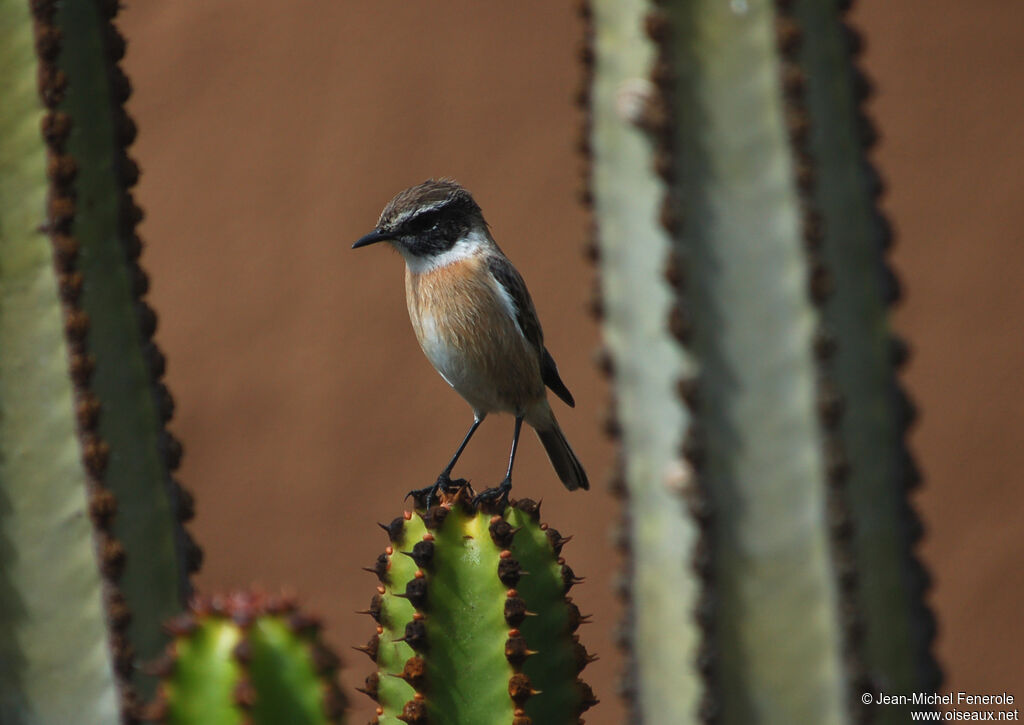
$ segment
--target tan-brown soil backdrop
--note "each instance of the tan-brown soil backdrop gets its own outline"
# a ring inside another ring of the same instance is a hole
[[[207,554],[198,584],[206,592],[250,584],[289,585],[326,619],[328,637],[340,650],[369,638],[370,622],[352,613],[368,602],[373,581],[358,568],[372,562],[386,542],[373,522],[398,515],[405,490],[430,483],[470,421],[469,410],[424,361],[406,319],[400,258],[381,248],[350,252],[393,192],[431,176],[453,175],[473,190],[505,249],[529,282],[553,352],[579,404],[559,417],[596,484],[590,494],[563,491],[532,435],[524,439],[515,482],[518,494],[544,498],[545,518],[577,539],[566,550],[574,569],[588,578],[575,597],[596,619],[583,636],[602,659],[586,671],[603,703],[586,718],[592,724],[623,722],[614,682],[621,662],[610,637],[621,613],[610,586],[619,563],[607,539],[614,506],[605,486],[612,451],[598,424],[608,393],[590,358],[599,333],[585,309],[593,272],[582,258],[585,219],[577,200],[579,160],[574,151],[580,118],[571,101],[579,79],[576,51],[582,31],[568,3],[357,3],[269,2],[163,3],[129,2],[120,22],[130,42],[126,65],[136,89],[130,107],[141,129],[134,153],[145,171],[137,197],[146,210],[144,256],[178,410],[172,428],[187,446],[181,478],[198,496],[194,533]],[[893,259],[908,294],[895,319],[916,350],[905,379],[923,415],[910,440],[928,481],[915,500],[930,531],[922,550],[936,581],[931,599],[941,623],[938,651],[952,690],[1024,694],[1024,627],[1020,626],[1024,529],[1021,524],[1024,409],[1021,363],[1024,358],[1024,204],[1019,201],[1024,153],[1024,4],[1016,0],[863,0],[853,17],[867,37],[866,65],[879,90],[870,110],[884,133],[876,158],[890,186],[885,202],[900,235]],[[486,422],[458,469],[481,485],[500,480],[512,422],[499,416]],[[342,679],[347,689],[362,683],[370,664],[352,652]],[[370,711],[370,701],[354,693],[355,723]]]

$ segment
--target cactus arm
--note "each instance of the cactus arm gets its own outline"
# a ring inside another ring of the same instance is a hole
[[[809,294],[810,266],[803,239],[803,204],[797,184],[798,163],[787,130],[773,2],[764,0],[733,3],[701,0],[668,8],[675,32],[677,85],[675,99],[677,159],[684,224],[680,247],[690,263],[687,291],[695,316],[691,349],[700,361],[699,387],[702,439],[690,448],[713,507],[713,573],[717,603],[714,630],[716,700],[722,723],[848,723],[845,634],[840,617],[838,582],[834,573],[827,510],[823,433],[816,414],[818,367],[813,350],[819,314]]]
[[[800,58],[807,84],[806,100],[811,119],[810,145],[818,178],[814,199],[824,219],[823,260],[832,273],[833,292],[824,304],[824,320],[838,342],[833,372],[844,401],[840,432],[851,466],[846,490],[854,520],[853,549],[859,572],[858,590],[865,627],[864,656],[874,686],[893,693],[935,692],[942,677],[929,651],[934,637],[934,618],[921,602],[928,577],[911,552],[919,525],[907,499],[909,488],[916,484],[915,471],[904,442],[905,429],[912,419],[910,408],[898,387],[892,351],[900,345],[891,337],[887,311],[897,292],[883,256],[890,241],[888,224],[877,207],[876,197],[883,191],[866,156],[876,134],[860,108],[870,89],[853,64],[861,39],[844,25],[839,3],[797,0],[792,11],[804,30]],[[893,705],[877,712],[878,722],[906,722],[908,710]]]
[[[189,591],[186,535],[179,522],[178,491],[169,474],[176,462],[178,445],[163,429],[173,407],[168,392],[157,382],[163,362],[151,339],[155,317],[141,299],[147,280],[135,261],[140,243],[134,229],[139,213],[128,191],[139,171],[123,150],[134,138],[134,126],[122,107],[131,88],[116,63],[124,47],[107,13],[117,5],[84,0],[60,3],[54,21],[62,33],[59,63],[69,79],[61,109],[73,119],[65,150],[78,166],[74,186],[77,207],[72,231],[79,244],[77,270],[84,280],[78,303],[89,319],[87,344],[96,366],[89,386],[99,403],[98,433],[112,450],[103,475],[104,484],[117,498],[119,515],[113,520],[113,531],[128,552],[119,585],[133,615],[128,632],[138,657],[144,661],[156,657],[166,643],[159,624],[183,608]],[[138,670],[134,678],[147,698],[151,693],[152,681]]]
[[[670,480],[680,466],[679,448],[689,419],[676,394],[676,384],[689,365],[681,348],[671,336],[668,322],[674,299],[663,274],[671,249],[671,237],[660,221],[668,187],[656,172],[659,147],[645,131],[649,115],[657,115],[663,108],[649,79],[658,49],[642,32],[650,4],[633,0],[593,0],[594,57],[589,144],[592,154],[593,211],[599,222],[597,241],[605,341],[615,373],[613,385],[624,464],[629,547],[634,564],[630,570],[630,608],[644,615],[627,619],[633,665],[631,692],[646,722],[690,722],[696,715],[704,686],[700,677],[694,677],[700,633],[694,614],[700,590],[689,563],[701,531]]]
[[[321,642],[319,621],[300,612],[293,600],[250,592],[235,592],[226,597],[193,600],[189,611],[166,622],[165,629],[173,636],[165,656],[159,660],[161,677],[157,697],[149,703],[144,713],[147,721],[173,725],[337,725],[346,702],[336,684],[336,672],[340,660]]]
[[[69,366],[72,356],[64,328],[65,322],[49,238],[39,230],[47,203],[47,149],[39,129],[45,111],[38,101],[36,83],[39,63],[35,53],[33,19],[24,0],[0,1],[0,77],[4,77],[0,117],[0,450],[0,721],[14,725],[112,725],[120,720],[120,690],[106,622],[105,596],[109,591],[98,564],[97,543],[89,511],[90,476],[84,464]]]
[[[165,722],[169,725],[191,725],[198,723],[213,725],[242,725],[244,712],[235,703],[231,692],[242,676],[242,667],[233,654],[241,639],[240,630],[228,619],[209,619],[198,623],[189,636],[180,639],[173,644],[175,662],[172,676],[164,682],[162,695],[168,703]]]

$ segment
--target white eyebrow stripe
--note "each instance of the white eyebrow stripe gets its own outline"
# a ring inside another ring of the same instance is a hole
[[[425,206],[418,207],[404,211],[393,220],[392,225],[397,228],[403,224],[412,217],[431,212],[448,205],[451,201],[450,197]]]

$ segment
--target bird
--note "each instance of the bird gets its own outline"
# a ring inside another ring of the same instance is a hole
[[[524,421],[536,432],[558,477],[568,490],[590,489],[586,472],[563,434],[547,398],[547,388],[570,407],[575,407],[574,398],[560,377],[556,363],[547,348],[535,307],[523,278],[496,243],[480,208],[468,190],[452,179],[431,179],[397,193],[385,206],[374,229],[351,245],[354,250],[385,241],[404,257],[406,300],[411,323],[422,351],[439,374],[472,408],[474,422],[433,485],[408,492],[410,496],[425,497],[427,510],[434,495],[465,485],[464,480],[452,481],[451,474],[465,448],[485,418],[492,413],[511,413],[516,420],[506,474],[501,483],[473,497],[473,503],[507,504],[521,429]]]

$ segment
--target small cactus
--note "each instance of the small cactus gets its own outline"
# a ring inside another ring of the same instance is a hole
[[[291,599],[238,592],[229,596],[194,600],[189,612],[169,621],[164,627],[173,639],[165,655],[153,669],[161,678],[157,699],[146,708],[146,720],[167,725],[230,725],[253,724],[326,725],[340,722],[345,701],[335,681],[339,658],[319,640],[320,622],[300,612]]]
[[[385,527],[391,542],[370,570],[380,579],[369,612],[377,622],[376,633],[362,650],[378,665],[361,690],[378,702],[376,723],[432,723],[436,725],[545,724],[577,723],[580,714],[596,702],[591,689],[577,677],[592,659],[574,632],[585,619],[566,594],[579,580],[559,555],[567,539],[540,521],[539,505],[527,499],[514,502],[500,514],[472,508],[461,491],[427,512],[407,512]]]

